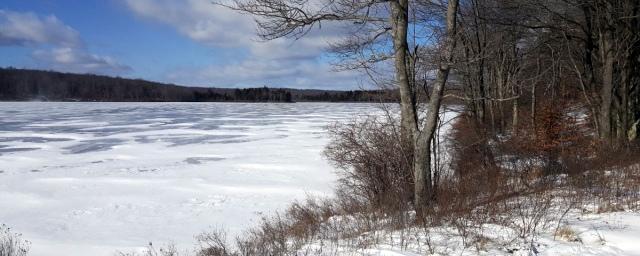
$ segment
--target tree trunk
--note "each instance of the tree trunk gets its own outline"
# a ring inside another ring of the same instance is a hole
[[[532,133],[535,134],[536,128],[536,91],[537,81],[531,84],[531,110],[530,117],[531,123]],[[538,56],[537,61],[537,68],[536,75],[539,76],[541,75],[541,68],[542,68],[541,64],[541,60]]]
[[[518,112],[519,110],[518,99],[514,99],[512,103],[512,130],[514,135],[516,135],[518,132]]]
[[[603,66],[602,71],[602,86],[600,95],[601,99],[600,110],[600,122],[599,126],[600,130],[599,132],[600,138],[611,142],[612,136],[611,117],[612,107],[612,99],[614,75],[614,58],[612,34],[608,27],[606,30],[601,36],[601,43],[602,47],[601,52]]]
[[[418,213],[426,209],[432,199],[433,191],[432,192],[431,167],[431,159],[430,144],[435,134],[444,87],[447,81],[453,58],[453,53],[456,43],[456,23],[458,4],[458,0],[450,0],[448,4],[446,20],[446,37],[442,53],[443,57],[439,66],[436,78],[427,107],[426,119],[423,128],[414,135],[416,139],[414,154],[414,174],[415,180],[414,197],[416,210]]]
[[[409,73],[407,63],[407,55],[409,50],[407,40],[408,18],[408,0],[391,1],[391,9],[392,13],[391,18],[394,53],[395,78],[398,85],[400,94],[401,116],[401,136],[403,141],[403,145],[407,145],[408,150],[413,150],[415,138],[413,137],[417,126],[417,118],[415,98],[415,92],[409,80]]]

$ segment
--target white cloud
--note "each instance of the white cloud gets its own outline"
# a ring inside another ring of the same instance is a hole
[[[204,0],[185,0],[181,1],[169,0],[124,0],[127,7],[137,15],[141,17],[146,18],[170,25],[174,27],[181,33],[187,36],[193,40],[211,46],[223,46],[230,47],[245,43],[251,40],[254,28],[253,21],[249,18],[221,6],[215,5],[210,1]]]
[[[214,4],[209,0],[186,0],[182,1],[166,0],[123,0],[128,8],[138,16],[166,24],[173,27],[182,34],[197,42],[213,47],[246,48],[257,57],[273,59],[302,58],[315,58],[328,46],[328,42],[334,41],[341,32],[340,28],[331,23],[323,24],[322,30],[315,29],[305,37],[296,41],[288,39],[279,39],[266,42],[260,40],[256,35],[256,27],[251,16],[242,14],[219,5]]]
[[[109,74],[115,74],[128,72],[132,70],[131,67],[119,63],[112,58],[107,56],[101,56],[89,53],[83,49],[68,48],[57,48],[50,50],[34,50],[33,57],[42,62],[47,68],[69,72],[84,73]]]
[[[0,10],[0,46],[20,46],[33,48],[32,57],[39,62],[37,67],[67,72],[93,73],[104,74],[118,74],[131,71],[131,67],[119,63],[109,56],[102,56],[90,53],[86,45],[80,36],[79,32],[63,23],[56,17],[52,15],[40,17],[33,13],[29,12],[16,12],[8,10]]]
[[[39,17],[33,13],[28,12],[26,13],[15,12],[6,10],[0,10],[0,45],[17,45],[26,46],[36,44],[49,44],[66,47],[77,47],[81,46],[82,42],[77,31],[70,27],[65,25],[54,16]]]
[[[311,88],[358,88],[358,76],[355,72],[332,72],[329,64],[320,61],[321,56],[330,43],[339,39],[344,32],[341,28],[331,23],[323,24],[322,30],[315,28],[304,37],[298,40],[282,38],[265,42],[258,39],[253,18],[215,4],[208,0],[186,0],[182,1],[164,0],[122,0],[130,10],[138,16],[168,25],[194,41],[213,48],[229,48],[246,50],[249,54],[245,59],[224,60],[225,64],[196,68],[176,70],[168,74],[167,78],[173,82],[185,84],[239,87],[268,85],[269,86]]]

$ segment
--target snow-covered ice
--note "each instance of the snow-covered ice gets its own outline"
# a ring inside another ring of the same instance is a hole
[[[226,229],[232,234],[240,232],[266,214],[308,194],[329,195],[336,175],[320,154],[327,141],[324,127],[332,121],[347,120],[359,114],[377,111],[374,105],[317,103],[284,104],[191,103],[20,103],[0,102],[0,220],[32,242],[31,255],[112,255],[116,250],[132,251],[151,242],[160,243],[174,242],[178,247],[193,248],[194,236],[213,227]]]

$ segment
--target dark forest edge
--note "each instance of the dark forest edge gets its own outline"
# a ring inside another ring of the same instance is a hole
[[[394,102],[398,100],[395,92],[386,90],[353,90],[349,91],[261,87],[255,88],[217,88],[191,87],[168,84],[137,79],[131,79],[90,74],[78,74],[39,70],[10,68],[0,68],[0,101],[76,101],[125,102]]]

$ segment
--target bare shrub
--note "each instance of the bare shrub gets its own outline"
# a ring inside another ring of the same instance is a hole
[[[235,244],[229,245],[225,231],[218,229],[197,236],[199,247],[197,255],[202,256],[271,255],[275,256],[282,255],[307,255],[316,250],[322,250],[322,248],[304,248],[302,247],[316,240],[338,240],[337,234],[343,234],[347,233],[348,228],[341,223],[329,220],[337,215],[344,215],[348,212],[341,210],[352,203],[344,201],[337,205],[334,201],[325,200],[309,197],[305,202],[295,202],[284,211],[276,213],[269,217],[264,217],[257,226],[248,230],[241,235],[235,238]],[[344,229],[344,232],[335,232],[339,229]]]
[[[179,256],[181,255],[175,245],[171,244],[169,244],[163,247],[156,247],[150,242],[146,247],[142,253],[130,252],[124,253],[126,252],[117,252],[116,255],[121,256]],[[182,255],[187,255],[187,253],[183,253]]]
[[[511,216],[507,216],[511,223],[510,226],[519,231],[519,237],[524,238],[534,236],[541,229],[548,228],[552,223],[553,200],[553,196],[547,190],[522,196],[515,197],[508,201],[508,206],[511,210]]]
[[[209,232],[203,233],[195,237],[199,246],[197,256],[228,256],[235,255],[232,247],[228,243],[227,234],[225,230],[217,228]]]
[[[588,162],[592,164],[592,168],[587,169],[578,175],[570,175],[568,181],[568,185],[572,187],[574,192],[574,196],[586,206],[590,206],[594,209],[584,209],[586,210],[600,213],[607,212],[629,210],[638,210],[640,202],[640,165],[633,162],[640,158],[639,151],[613,150],[601,151]]]
[[[518,172],[524,183],[528,179],[535,181],[539,178],[568,173],[572,174],[579,173],[583,170],[585,161],[594,155],[594,149],[593,138],[589,136],[588,126],[582,123],[570,113],[571,108],[565,104],[546,103],[546,105],[542,105],[538,111],[535,120],[523,120],[517,129],[518,133],[507,136],[501,140],[497,140],[494,148],[495,154],[501,157],[499,161],[502,167]],[[525,183],[522,185],[530,185]]]
[[[21,234],[13,232],[10,228],[3,224],[0,227],[0,256],[27,256],[30,246],[31,245],[29,241],[23,239]]]
[[[513,195],[515,188],[507,182],[510,174],[502,171],[496,159],[494,149],[489,142],[491,138],[484,127],[468,118],[460,118],[454,125],[451,133],[454,138],[450,148],[453,152],[453,162],[454,178],[443,180],[439,186],[437,201],[439,215],[446,216],[470,218],[477,218],[484,215],[496,214],[497,207],[478,207],[491,204]],[[479,211],[483,212],[479,216]]]
[[[340,170],[338,174],[339,178],[338,192],[359,197],[379,210],[394,212],[402,209],[406,210],[408,202],[412,200],[413,193],[411,165],[412,157],[411,151],[408,146],[402,145],[399,132],[399,124],[391,118],[371,116],[363,120],[358,120],[346,123],[336,123],[329,127],[330,142],[326,148],[324,154],[331,163]]]

